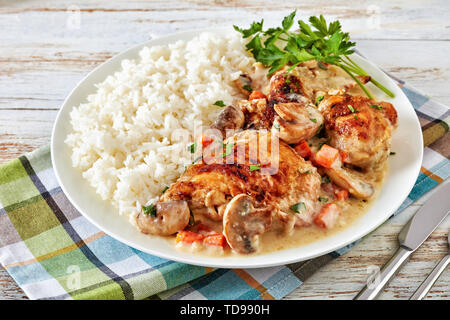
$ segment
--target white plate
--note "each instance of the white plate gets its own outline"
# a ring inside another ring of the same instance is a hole
[[[95,191],[81,175],[80,171],[71,166],[71,151],[64,141],[71,128],[69,115],[73,107],[85,102],[88,95],[96,91],[94,84],[101,82],[109,75],[120,69],[120,62],[124,59],[138,59],[138,53],[143,46],[166,45],[178,40],[188,40],[197,35],[200,31],[190,31],[155,39],[130,49],[116,56],[99,66],[85,77],[66,98],[58,114],[52,133],[51,152],[54,171],[64,193],[75,207],[92,223],[111,236],[128,245],[145,252],[168,259],[195,265],[229,268],[251,268],[281,265],[304,260],[325,254],[343,247],[364,236],[376,228],[395,212],[412,189],[418,175],[422,161],[423,143],[419,121],[409,100],[394,82],[372,63],[358,56],[353,57],[368,73],[396,94],[394,99],[389,99],[382,93],[372,88],[382,99],[393,103],[398,112],[398,129],[393,133],[392,150],[396,152],[395,156],[389,158],[389,175],[378,199],[367,213],[355,223],[339,233],[304,246],[256,256],[226,257],[206,257],[180,252],[163,239],[147,236],[140,233],[106,201],[101,200]],[[212,32],[236,32],[231,29],[216,29]]]

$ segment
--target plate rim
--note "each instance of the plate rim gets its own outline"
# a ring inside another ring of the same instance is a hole
[[[181,40],[190,40],[197,34],[203,32],[219,33],[232,29],[229,27],[217,27],[206,30],[204,29],[195,29],[179,32],[172,33],[151,39],[124,50],[105,61],[97,66],[80,79],[70,92],[65,98],[59,109],[53,125],[51,137],[51,158],[53,170],[58,183],[64,194],[70,202],[80,213],[84,217],[91,223],[99,229],[115,239],[131,247],[155,256],[174,261],[193,265],[207,267],[230,268],[257,268],[278,266],[312,259],[329,253],[345,247],[352,243],[361,239],[379,227],[388,220],[391,215],[399,208],[414,187],[415,183],[413,183],[408,187],[408,191],[394,204],[388,214],[385,214],[380,221],[356,236],[350,237],[349,239],[320,252],[306,256],[298,257],[294,257],[280,261],[253,263],[224,264],[216,261],[225,260],[233,261],[230,257],[206,257],[202,255],[187,254],[188,257],[179,257],[149,248],[133,242],[110,230],[107,230],[90,216],[82,210],[67,189],[59,171],[59,166],[55,157],[56,140],[55,136],[61,118],[63,113],[68,106],[68,102],[72,96],[86,80],[98,71],[115,62],[126,59],[122,57],[133,52],[138,55],[140,49],[147,46],[159,45],[151,43],[166,39],[174,41]],[[373,68],[378,70],[383,73],[395,84],[388,74],[381,69],[374,63],[361,55],[357,55]],[[415,168],[414,181],[416,180],[420,172],[421,164],[423,160],[423,148],[421,146],[418,164]],[[420,133],[422,132],[419,120],[411,103],[406,95],[400,90],[415,115],[415,123]],[[110,76],[121,69],[114,69],[109,72]],[[419,141],[423,146],[423,135],[419,134]],[[250,257],[243,257],[239,256],[238,259],[245,261]],[[198,260],[200,257],[209,261],[203,262]],[[264,256],[262,255],[250,256],[256,258]],[[99,196],[91,186],[92,192]],[[372,206],[378,201],[378,197],[372,205]],[[76,169],[70,164],[71,168]],[[72,106],[71,110],[76,106]]]

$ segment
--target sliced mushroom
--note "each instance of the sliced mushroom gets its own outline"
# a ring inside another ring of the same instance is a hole
[[[325,173],[329,176],[332,181],[339,186],[348,190],[350,194],[351,194],[357,198],[364,199],[369,199],[374,193],[374,187],[370,184],[362,180],[362,178],[358,176],[356,172],[350,169],[343,167],[334,167],[330,168],[324,168]]]
[[[232,249],[239,253],[248,254],[256,252],[259,248],[259,236],[270,228],[272,221],[272,212],[271,208],[255,208],[252,203],[252,198],[245,194],[241,194],[234,197],[228,204],[225,210],[223,218],[223,231],[228,243]]]
[[[187,202],[182,200],[178,200],[176,201],[156,202],[156,214],[153,215],[140,212],[136,218],[137,227],[142,233],[147,234],[161,235],[164,236],[171,235],[184,229],[189,224],[190,212]]]
[[[240,92],[246,96],[244,97],[248,97],[251,93],[252,87],[252,80],[250,76],[246,74],[241,74],[238,79],[235,80],[235,83]]]
[[[278,116],[275,117],[274,123],[272,129],[276,133],[277,133],[282,140],[289,144],[294,144],[310,138],[315,135],[317,131],[323,122],[323,116],[317,109],[312,106],[300,104],[301,103],[283,103],[274,105],[274,109]]]
[[[245,121],[245,117],[243,113],[239,108],[232,106],[228,106],[220,113],[217,118],[214,122],[211,128],[219,130],[222,134],[222,138],[225,139],[227,134],[229,135],[242,128]]]

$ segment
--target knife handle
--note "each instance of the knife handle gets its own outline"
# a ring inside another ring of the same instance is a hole
[[[450,262],[450,255],[447,255],[438,263],[430,274],[419,287],[416,291],[411,297],[410,300],[420,300],[424,298],[427,294],[442,272],[443,272]]]
[[[408,250],[403,247],[400,247],[390,260],[385,264],[381,270],[380,275],[376,279],[375,283],[365,286],[353,300],[373,300],[380,292],[389,282],[396,274],[400,268],[408,259],[412,251]]]

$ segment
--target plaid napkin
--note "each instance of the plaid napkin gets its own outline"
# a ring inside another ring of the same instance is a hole
[[[166,299],[280,299],[292,291],[323,265],[348,251],[354,244],[314,259],[285,266],[256,269],[214,269],[173,262],[141,252],[114,239],[92,225],[70,204],[58,185],[51,166],[49,147],[45,147],[0,166],[0,261],[4,267],[31,299]],[[397,212],[401,210],[446,179],[450,173],[450,162],[449,109],[408,87],[398,80],[399,85],[411,101],[419,117],[422,127],[425,145],[423,165],[413,190]]]

